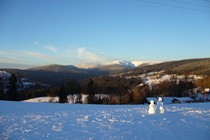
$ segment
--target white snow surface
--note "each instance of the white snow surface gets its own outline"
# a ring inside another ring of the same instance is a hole
[[[120,139],[152,140],[157,139],[164,140],[168,139],[173,140],[184,140],[188,139],[193,140],[209,140],[210,134],[210,103],[173,104],[164,105],[165,110],[165,114],[160,114],[148,115],[148,105],[95,105],[73,104],[61,104],[55,103],[51,104],[18,102],[0,101],[0,140],[11,139],[45,139],[66,140],[71,139],[75,140],[92,139]]]
[[[57,97],[39,97],[30,99],[22,101],[25,102],[35,102],[33,103],[38,102],[45,103],[43,102],[47,103],[46,102],[48,103],[50,99],[51,100],[54,102],[58,102],[59,100],[59,98]]]

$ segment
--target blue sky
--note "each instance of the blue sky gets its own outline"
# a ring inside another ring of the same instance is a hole
[[[174,60],[194,58],[210,57],[210,1],[206,0],[161,0],[157,1],[153,0],[1,0],[0,5],[0,64],[4,63],[19,67],[53,64],[73,65],[77,65],[85,63],[92,64],[98,64],[121,59],[129,61],[138,60],[142,61],[149,60]]]

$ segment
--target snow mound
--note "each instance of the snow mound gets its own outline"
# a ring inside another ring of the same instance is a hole
[[[53,102],[58,102],[59,101],[58,97],[38,97],[36,98],[29,99],[27,100],[22,101],[25,102],[31,102],[35,103],[39,102],[43,103],[47,103],[51,100]]]

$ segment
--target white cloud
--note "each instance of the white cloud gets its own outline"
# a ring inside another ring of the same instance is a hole
[[[97,64],[106,62],[106,59],[105,58],[94,53],[88,51],[84,48],[78,48],[77,51],[77,57],[86,63],[92,63]]]
[[[44,48],[52,52],[57,53],[58,52],[58,48],[55,47],[51,45],[46,45],[48,46],[44,46]]]

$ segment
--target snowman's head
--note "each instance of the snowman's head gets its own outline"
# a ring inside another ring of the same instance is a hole
[[[162,98],[160,97],[159,96],[158,101],[162,101]]]
[[[149,102],[152,104],[154,104],[154,101],[152,100]]]

